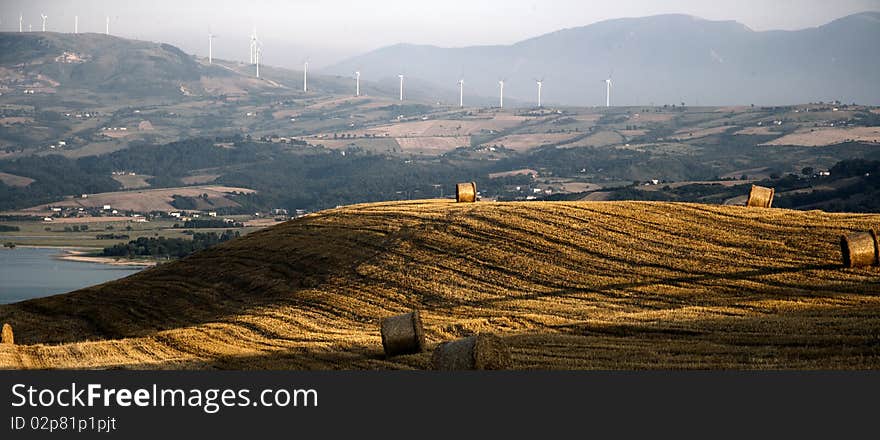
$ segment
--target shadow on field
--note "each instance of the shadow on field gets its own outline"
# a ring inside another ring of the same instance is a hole
[[[408,355],[386,358],[381,346],[351,345],[340,345],[328,348],[314,349],[299,348],[264,352],[256,354],[221,356],[214,359],[200,360],[171,360],[157,364],[128,364],[111,367],[111,369],[133,369],[137,370],[170,369],[180,370],[201,369],[236,370],[374,370],[397,369],[431,369],[431,351]]]
[[[707,273],[697,275],[667,278],[659,278],[648,281],[610,284],[594,288],[576,288],[522,295],[505,298],[492,299],[481,301],[465,302],[461,305],[478,306],[492,304],[508,301],[535,299],[546,297],[563,297],[586,293],[606,293],[611,291],[635,289],[655,285],[677,285],[698,284],[710,281],[751,281],[773,287],[788,288],[792,287],[784,283],[758,279],[765,276],[800,273],[810,271],[831,270],[840,269],[841,265],[833,264],[826,264],[822,265],[809,265],[793,267],[757,269],[723,274]],[[836,293],[864,293],[866,285],[851,285],[846,287],[836,287]],[[797,291],[806,292],[800,284]],[[880,289],[880,280],[873,284]]]
[[[812,290],[800,283],[789,284],[783,281],[767,280],[762,277],[818,271],[839,270],[843,268],[838,264],[816,264],[790,267],[754,269],[728,273],[710,273],[706,272],[686,276],[663,278],[654,278],[646,281],[613,283],[586,288],[581,287],[559,288],[560,282],[545,286],[554,290],[493,298],[469,300],[446,296],[441,297],[432,292],[415,290],[425,305],[441,308],[462,307],[480,307],[491,306],[507,302],[557,297],[561,298],[584,294],[596,294],[609,295],[616,291],[624,291],[646,287],[667,285],[684,287],[710,283],[728,284],[739,281],[748,281],[763,285],[762,288],[749,289],[752,294],[779,297],[779,289],[787,290],[787,296],[794,296],[844,294],[862,294],[872,291],[880,293],[880,280],[868,283],[857,284],[851,283],[845,284],[837,283],[830,285],[817,278]],[[371,281],[396,289],[413,290],[413,286],[406,286],[389,279],[371,279]],[[457,275],[464,277],[475,276],[462,269]],[[662,293],[658,292],[656,298],[662,298]],[[482,280],[488,282],[492,280]]]

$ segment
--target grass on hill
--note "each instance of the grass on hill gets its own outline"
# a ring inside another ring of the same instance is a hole
[[[421,309],[429,348],[441,342],[482,331],[496,332],[510,345],[515,369],[633,369],[726,368],[749,369],[877,369],[880,365],[880,281],[877,268],[845,269],[840,265],[839,234],[878,226],[880,216],[689,204],[638,202],[457,203],[441,200],[355,205],[314,214],[251,234],[175,262],[147,270],[121,280],[67,294],[0,306],[0,322],[12,322],[18,346],[0,346],[0,366],[8,368],[428,369],[430,353],[384,359],[378,328],[380,318],[414,309]]]

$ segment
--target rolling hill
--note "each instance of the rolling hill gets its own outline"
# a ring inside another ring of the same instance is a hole
[[[255,77],[255,67],[246,63],[217,59],[211,64],[170,44],[129,39],[93,33],[76,34],[47,32],[12,33],[0,32],[0,86],[4,87],[6,97],[20,95],[23,90],[35,90],[35,95],[26,97],[31,101],[46,93],[79,99],[114,97],[113,101],[136,100],[131,105],[142,105],[158,98],[180,100],[191,97],[271,93],[278,95],[306,96],[302,91],[302,71],[262,65],[262,80]],[[309,87],[312,97],[337,95],[350,96],[354,93],[353,71],[337,75],[309,74]],[[362,95],[397,97],[397,81],[381,84],[364,78],[361,83]],[[407,86],[407,98],[431,102],[437,91],[415,80]]]
[[[72,34],[48,32],[1,33],[0,40],[0,159],[33,154],[61,154],[71,157],[101,155],[124,149],[134,144],[161,144],[189,138],[243,135],[257,137],[279,133],[290,135],[349,128],[356,125],[432,110],[440,91],[415,79],[407,81],[406,102],[398,102],[398,82],[377,82],[365,77],[360,84],[361,96],[356,98],[353,71],[336,76],[310,72],[308,92],[303,92],[303,72],[262,65],[260,78],[256,78],[256,65],[214,58],[212,65],[169,44],[128,39],[100,34]]]
[[[515,369],[732,368],[755,369],[796,368],[875,369],[880,367],[880,285],[876,269],[845,269],[840,265],[839,234],[877,226],[880,216],[689,204],[638,202],[495,203],[457,204],[445,199],[356,205],[316,213],[272,227],[127,278],[67,294],[0,306],[0,322],[11,322],[18,346],[0,345],[0,368],[107,368],[364,369],[429,368],[430,352],[384,359],[377,325],[381,318],[413,309],[421,309],[429,346],[476,332],[497,332],[511,348]]]
[[[711,21],[684,15],[667,15],[609,20],[586,26],[562,30],[509,45],[450,48],[405,44],[386,47],[344,61],[324,70],[330,74],[360,70],[373,77],[390,77],[401,73],[452,89],[460,77],[466,80],[466,93],[497,96],[498,79],[506,79],[505,96],[533,102],[536,94],[535,79],[544,78],[544,102],[571,105],[600,105],[605,103],[605,79],[610,73],[614,79],[613,102],[617,105],[677,104],[683,101],[690,105],[775,105],[836,100],[880,105],[880,88],[873,78],[880,67],[880,47],[873,42],[880,41],[880,12],[866,12],[845,17],[819,27],[793,31],[757,32],[733,21]]]

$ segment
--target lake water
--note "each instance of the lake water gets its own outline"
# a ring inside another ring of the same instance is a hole
[[[130,266],[118,266],[96,263],[59,260],[55,257],[64,253],[62,249],[17,247],[13,249],[0,248],[0,304],[9,303],[71,291],[124,277],[140,271],[144,267]]]

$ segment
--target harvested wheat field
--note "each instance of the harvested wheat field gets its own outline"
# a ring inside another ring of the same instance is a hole
[[[313,214],[263,230],[121,280],[67,294],[0,306],[0,320],[14,327],[16,345],[0,345],[0,367],[9,368],[431,369],[431,351],[441,343],[480,333],[495,333],[509,349],[511,369],[784,369],[880,369],[880,268],[843,268],[838,240],[843,233],[866,230],[880,223],[880,215],[842,214],[708,205],[637,202],[458,203],[436,200],[356,205]],[[381,319],[419,309],[426,343],[424,352],[385,359],[379,329]]]

